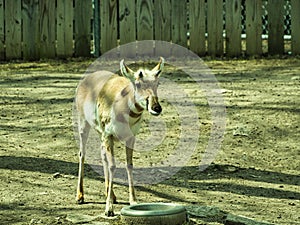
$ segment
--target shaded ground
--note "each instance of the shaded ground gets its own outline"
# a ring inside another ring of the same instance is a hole
[[[300,133],[300,59],[277,59],[205,61],[215,74],[223,91],[227,109],[227,126],[222,148],[213,164],[203,172],[199,172],[198,166],[207,143],[211,126],[209,106],[202,92],[192,88],[197,88],[185,75],[171,67],[166,68],[165,75],[183,87],[198,108],[201,131],[197,148],[190,160],[172,177],[154,185],[145,185],[137,187],[137,195],[140,202],[173,202],[185,205],[199,205],[216,208],[235,215],[245,216],[260,221],[278,224],[300,224],[300,149],[299,145]],[[74,214],[94,216],[102,215],[105,205],[105,199],[103,191],[103,178],[87,165],[86,171],[85,188],[87,205],[75,205],[75,196],[77,180],[77,145],[73,135],[72,114],[72,106],[75,90],[79,80],[91,61],[51,61],[35,63],[16,63],[0,64],[0,170],[0,224],[73,224],[66,217]],[[175,145],[179,125],[174,107],[162,99],[163,112],[161,116],[166,123],[167,131],[163,143],[153,150],[145,153],[136,153],[134,161],[137,166],[145,166],[136,173],[150,173],[153,168],[165,173],[169,169],[155,165],[170,154]],[[115,207],[117,212],[128,202],[127,186],[117,183],[115,190],[119,203]],[[194,224],[223,224],[223,218],[192,218]],[[113,224],[120,224],[119,220],[110,220],[99,218],[95,221],[103,221]],[[146,135],[148,131],[146,122],[140,136]],[[122,160],[122,151],[117,158]]]

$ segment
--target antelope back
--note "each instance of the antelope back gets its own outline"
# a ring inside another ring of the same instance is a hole
[[[92,126],[95,122],[95,111],[97,103],[97,99],[100,92],[103,88],[106,83],[110,78],[114,74],[108,71],[98,71],[96,72],[88,75],[79,83],[76,94],[76,104],[79,115],[81,118],[87,120]]]

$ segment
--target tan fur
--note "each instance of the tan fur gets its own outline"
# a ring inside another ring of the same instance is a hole
[[[129,68],[121,61],[120,66],[122,74],[127,77],[120,76],[106,71],[99,71],[95,73],[87,75],[80,83],[77,89],[76,104],[79,115],[78,119],[80,138],[80,153],[79,174],[77,194],[77,199],[78,203],[83,203],[84,199],[83,188],[83,177],[85,153],[86,145],[90,128],[97,130],[101,138],[101,152],[104,171],[106,192],[107,193],[106,208],[105,212],[107,216],[114,216],[113,205],[117,200],[113,191],[113,179],[116,167],[114,157],[114,150],[113,145],[115,140],[119,140],[124,142],[126,146],[127,171],[129,184],[129,200],[132,205],[136,202],[136,198],[133,183],[133,177],[132,170],[133,166],[132,159],[135,138],[140,126],[143,111],[146,109],[153,115],[160,115],[161,108],[158,102],[157,92],[158,78],[163,66],[164,61],[162,57],[160,62],[153,70],[138,70],[136,73]]]

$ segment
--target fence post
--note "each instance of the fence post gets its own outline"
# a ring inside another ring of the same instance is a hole
[[[172,7],[171,11],[171,15],[172,41],[174,43],[184,47],[187,47],[187,5],[186,0],[180,0],[182,1],[175,0],[171,0],[171,7]],[[185,56],[187,54],[184,52],[173,52],[176,50],[172,49],[172,54]],[[177,49],[179,48],[174,48]]]
[[[262,53],[262,0],[246,0],[246,53],[249,55],[261,55]]]
[[[5,37],[4,22],[4,0],[0,0],[0,60],[4,60],[5,58],[5,50],[4,46],[5,42],[4,44]]]
[[[58,0],[57,3],[57,56],[60,57],[69,57],[73,55],[73,11],[74,13],[73,4],[73,0]]]
[[[284,0],[268,0],[268,53],[271,54],[283,54],[284,52],[284,10],[283,12],[284,6]]]
[[[205,39],[206,28],[205,19],[206,21],[205,8],[205,0],[190,0],[189,4],[190,28],[189,26],[190,35],[189,39],[190,43],[190,50],[199,55],[205,55],[206,51],[206,37]]]
[[[120,45],[123,45],[127,43],[135,42],[136,40],[136,18],[135,14],[136,10],[136,6],[135,1],[128,1],[120,0],[119,3],[119,14],[120,36]],[[123,46],[120,50],[120,54],[122,58],[134,58],[136,55],[136,46],[134,45],[130,45],[127,47]]]
[[[6,0],[5,3],[5,33],[6,55],[6,59],[17,59],[21,58],[21,26],[21,0]]]
[[[292,54],[295,55],[299,55],[300,53],[300,12],[300,1],[298,0],[291,0],[291,26],[292,44]]]
[[[137,39],[138,41],[145,40],[153,40],[154,38],[154,33],[153,28],[154,30],[153,23],[153,2],[148,0],[137,0],[136,6],[137,16]],[[144,42],[146,43],[142,43],[142,45],[137,44],[137,49],[138,55],[153,55],[154,51],[154,46],[150,43],[152,42]]]
[[[41,0],[39,0],[39,4],[40,8],[39,10],[40,14],[39,21],[40,25],[40,57],[45,58],[53,58],[55,57],[56,49],[56,43],[55,45],[56,40],[55,36],[56,32],[55,22],[56,18],[56,14],[55,1]]]
[[[75,0],[74,16],[75,46],[75,56],[88,57],[90,56],[91,50],[91,30],[92,8],[92,0]]]
[[[117,0],[101,0],[100,3],[100,22],[101,26],[100,31],[101,35],[100,36],[100,54],[102,54],[116,47],[117,45],[117,36],[118,32],[117,25]]]
[[[208,54],[214,56],[218,56],[223,55],[224,51],[223,48],[223,1],[217,0],[210,0],[206,3],[208,3],[207,20],[208,41]]]
[[[39,36],[40,32],[39,21],[39,1],[37,0],[31,0],[25,1],[23,0],[22,3],[23,28],[22,30],[23,34],[23,58],[26,60],[36,60],[40,58],[39,50],[40,48],[40,41]]]
[[[226,54],[231,57],[238,56],[241,54],[241,5],[241,1],[239,0],[227,0],[226,3],[226,26]]]
[[[154,0],[154,34],[155,40],[158,40],[170,42],[171,40],[171,0]],[[169,57],[171,53],[171,49],[167,49],[162,46],[164,46],[163,42],[156,41],[158,42],[154,43],[156,44],[155,49],[156,55],[159,55],[165,57]]]

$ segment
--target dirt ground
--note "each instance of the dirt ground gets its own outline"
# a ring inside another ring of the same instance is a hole
[[[183,167],[177,169],[174,175],[158,183],[137,186],[137,196],[140,202],[172,202],[191,207],[201,206],[240,216],[248,217],[258,221],[277,224],[300,224],[300,106],[300,58],[267,59],[231,60],[204,60],[216,76],[226,104],[226,130],[221,149],[214,161],[206,170],[201,172],[198,167],[207,144],[212,124],[210,117],[210,108],[204,95],[186,75],[167,66],[164,75],[184,89],[197,108],[201,130],[196,149]],[[69,224],[80,223],[75,217],[92,219],[82,220],[82,223],[97,224],[122,224],[119,217],[112,219],[103,218],[105,203],[103,179],[91,166],[86,165],[85,190],[86,204],[77,205],[75,201],[78,165],[78,147],[74,137],[72,117],[72,106],[76,87],[84,72],[93,60],[72,60],[65,61],[17,62],[0,64],[0,128],[0,224]],[[151,151],[137,152],[133,160],[137,167],[144,166],[140,173],[151,173],[151,169],[164,173],[168,173],[167,169],[157,164],[171,154],[177,142],[180,125],[174,104],[170,104],[162,98],[163,112],[160,117],[165,121],[166,132],[161,144]],[[119,183],[114,186],[119,203],[115,207],[117,212],[128,203],[127,185]],[[204,217],[192,215],[190,224],[224,224],[224,217]],[[142,136],[150,132],[147,123],[151,118],[146,114]],[[117,159],[121,161],[124,151],[118,151]]]

